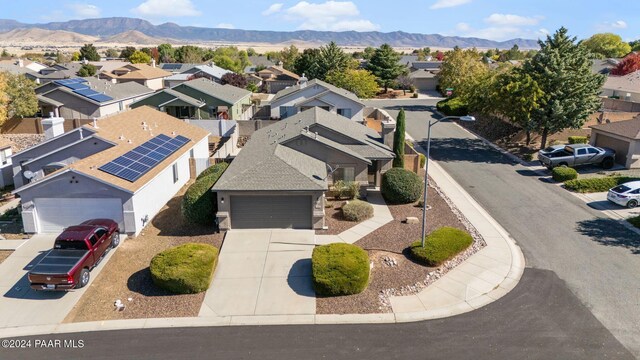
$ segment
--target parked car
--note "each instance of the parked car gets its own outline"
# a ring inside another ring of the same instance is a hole
[[[601,165],[604,169],[609,169],[613,167],[615,163],[615,153],[614,149],[596,147],[586,144],[569,144],[560,149],[553,147],[547,148],[538,152],[538,159],[542,165],[550,169],[559,166],[574,166],[592,164],[596,164]]]
[[[108,219],[92,219],[75,226],[68,227],[55,239],[53,249],[49,250],[45,255],[28,273],[28,278],[33,290],[67,290],[86,286],[90,278],[90,271],[102,260],[109,250],[118,246],[120,240],[118,226],[115,221]]]
[[[621,206],[625,206],[629,208],[633,208],[637,207],[640,203],[640,181],[632,181],[617,186],[609,190],[607,195],[607,199],[612,202]]]

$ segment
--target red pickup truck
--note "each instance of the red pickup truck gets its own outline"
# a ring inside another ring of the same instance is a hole
[[[54,246],[28,273],[28,277],[32,290],[67,290],[86,286],[90,278],[90,271],[100,262],[110,249],[115,248],[120,242],[118,225],[115,221],[108,219],[92,219],[75,226],[68,227],[55,239]]]

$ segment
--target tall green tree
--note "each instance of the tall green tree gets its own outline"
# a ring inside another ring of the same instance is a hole
[[[22,75],[6,73],[0,73],[0,123],[3,123],[7,118],[18,117],[33,116],[38,110],[38,101],[35,92],[36,83]]]
[[[185,45],[180,47],[175,50],[175,58],[176,62],[183,63],[202,63],[204,56],[204,52],[202,48],[190,45]]]
[[[538,107],[533,110],[531,117],[536,131],[541,134],[541,148],[546,147],[547,138],[551,134],[556,133],[568,128],[576,129],[581,128],[588,116],[599,109],[601,101],[598,95],[605,80],[604,76],[592,73],[591,66],[590,52],[587,48],[576,43],[576,38],[571,38],[567,35],[568,30],[562,27],[544,41],[539,40],[540,50],[532,59],[526,60],[522,66],[523,74],[530,76],[531,80],[536,82],[540,89],[544,94],[541,98]]]
[[[114,48],[110,48],[105,51],[105,57],[110,58],[116,58],[119,56],[119,52],[115,49]]]
[[[93,44],[85,44],[85,45],[81,47],[79,51],[81,59],[85,59],[89,61],[100,61],[101,58],[97,50]]]
[[[297,59],[300,55],[299,50],[294,44],[280,51],[280,60],[282,63],[283,68],[290,71],[294,71],[295,67],[295,63]]]
[[[596,34],[581,42],[581,44],[591,51],[597,58],[617,58],[622,57],[631,52],[631,47],[628,43],[624,42],[619,35],[611,33],[599,33],[601,34]]]
[[[395,157],[392,164],[393,167],[404,168],[405,142],[405,133],[406,129],[405,118],[405,113],[403,108],[401,108],[396,121],[396,129],[394,133],[393,150]]]
[[[361,69],[347,69],[342,71],[334,70],[330,71],[327,75],[326,80],[329,83],[354,93],[359,98],[372,98],[378,93],[378,85],[375,76],[367,70]]]
[[[83,64],[79,70],[77,74],[78,76],[83,77],[91,77],[95,75],[97,71],[96,67],[94,65],[90,64]]]
[[[482,60],[482,54],[478,53],[475,49],[457,49],[448,53],[441,66],[441,70],[439,74],[441,89],[453,88],[454,96],[466,99],[471,93],[476,86],[476,82],[484,77],[489,70],[487,66]]]
[[[171,63],[175,61],[175,50],[172,46],[171,44],[165,43],[157,46],[159,57],[159,61],[163,63]]]
[[[122,50],[120,54],[120,58],[125,59],[129,59],[133,53],[135,53],[137,49],[136,48],[131,46],[127,46]]]
[[[143,50],[138,50],[133,53],[128,59],[132,64],[150,64],[152,59],[150,55],[145,52],[141,51]]]
[[[321,56],[320,49],[314,48],[310,48],[304,50],[302,54],[298,58],[295,63],[295,73],[301,75],[305,75],[309,79],[315,79],[319,78],[321,73],[319,65],[319,60]]]
[[[394,50],[389,44],[384,44],[377,49],[376,49],[373,56],[368,64],[367,69],[373,73],[378,79],[379,84],[387,91],[389,86],[401,75],[406,74],[406,67],[398,62],[402,56]]]
[[[343,71],[350,67],[352,60],[350,56],[343,51],[333,40],[332,42],[327,45],[320,48],[320,56],[318,60],[318,71],[317,78],[321,80],[325,80],[328,73],[333,70],[339,71]]]

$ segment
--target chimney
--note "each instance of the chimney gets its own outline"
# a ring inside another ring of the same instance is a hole
[[[47,140],[63,134],[64,132],[64,118],[60,117],[49,117],[51,118],[42,119],[41,122],[44,133]]]
[[[155,59],[152,59],[151,64],[151,66],[155,68],[156,67],[156,63]]]

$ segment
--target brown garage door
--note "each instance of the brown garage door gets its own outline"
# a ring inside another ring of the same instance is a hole
[[[277,228],[311,229],[312,219],[312,211],[311,196],[290,196],[286,195],[278,196],[241,196],[235,195],[231,197],[231,207],[230,212],[232,229],[246,229]]]
[[[595,145],[599,147],[605,147],[610,148],[616,151],[616,162],[626,166],[627,157],[629,146],[629,142],[621,140],[606,135],[598,134],[596,136],[596,141]]]

